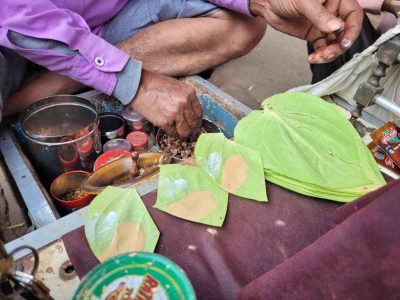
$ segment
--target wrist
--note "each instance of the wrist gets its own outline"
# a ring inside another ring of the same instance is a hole
[[[264,17],[264,16],[266,9],[266,1],[264,0],[249,0],[249,9],[252,15],[257,16]]]

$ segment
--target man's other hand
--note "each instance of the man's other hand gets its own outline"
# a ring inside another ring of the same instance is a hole
[[[143,70],[140,85],[136,95],[130,105],[139,113],[156,126],[161,128],[166,131],[169,135],[174,136],[178,135],[183,138],[189,137],[191,133],[197,131],[201,125],[202,115],[202,108],[198,100],[194,89],[190,86],[184,83],[169,77],[157,74]]]
[[[310,63],[324,63],[332,61],[345,52],[359,36],[361,30],[363,18],[363,10],[356,0],[250,0],[250,10],[253,15],[264,17],[269,24],[276,29],[287,34],[306,40],[314,44],[315,52],[308,57]]]

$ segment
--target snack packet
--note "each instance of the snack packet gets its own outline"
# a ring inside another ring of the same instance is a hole
[[[371,133],[371,137],[373,141],[381,147],[398,167],[400,168],[400,134],[399,132],[400,128],[392,121],[387,122],[387,123]]]
[[[377,163],[383,166],[388,168],[395,173],[400,176],[400,169],[386,153],[381,147],[374,142],[368,143],[368,147]]]

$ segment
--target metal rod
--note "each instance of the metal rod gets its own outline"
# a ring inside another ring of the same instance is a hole
[[[399,117],[400,117],[400,106],[390,101],[382,95],[379,94],[374,97],[374,103],[379,106],[385,109]]]

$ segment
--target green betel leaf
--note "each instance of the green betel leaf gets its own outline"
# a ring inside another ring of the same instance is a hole
[[[109,186],[94,199],[88,207],[85,225],[85,234],[91,249],[95,255],[101,262],[109,258],[123,253],[140,251],[149,252],[153,252],[156,246],[159,236],[159,232],[136,190],[132,189],[123,189]]]
[[[235,129],[234,138],[236,142],[250,148],[261,151],[266,179],[270,176],[274,182],[290,189],[296,185],[296,191],[307,190],[312,190],[315,196],[340,201],[349,201],[386,184],[372,156],[351,124],[335,106],[315,96],[304,93],[287,93],[270,97],[262,103],[264,111],[254,111],[239,122]],[[291,182],[287,186],[285,182]]]
[[[163,165],[160,170],[158,191],[156,204],[153,206],[159,209],[177,217],[195,222],[216,226],[222,226],[226,214],[228,202],[228,193],[219,188],[211,182],[207,178],[198,167],[183,165]]]
[[[261,154],[257,151],[252,150],[232,141],[226,139],[222,133],[207,133],[201,135],[196,144],[195,155],[197,165],[210,180],[224,190],[238,196],[259,201],[267,201],[263,164]]]

